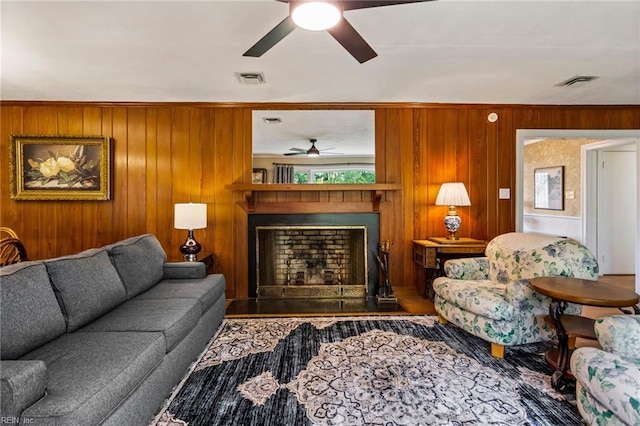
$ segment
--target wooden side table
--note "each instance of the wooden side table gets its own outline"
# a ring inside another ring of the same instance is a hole
[[[433,281],[438,277],[444,275],[443,266],[445,261],[451,259],[467,257],[474,257],[484,255],[487,243],[485,241],[468,238],[460,238],[459,240],[451,241],[444,238],[432,237],[427,240],[413,240],[413,244],[414,262],[416,270],[416,286],[423,297],[433,300],[434,296],[433,287]]]
[[[570,359],[572,351],[569,347],[569,336],[596,339],[595,332],[593,328],[595,320],[580,316],[563,314],[568,303],[602,307],[632,307],[636,314],[640,314],[640,309],[636,305],[640,298],[635,292],[599,282],[582,279],[563,277],[538,277],[530,280],[530,285],[535,291],[552,299],[549,308],[549,316],[558,334],[558,348],[547,352],[547,360],[551,365],[555,364],[556,370],[552,377],[552,385],[557,391],[565,388]]]

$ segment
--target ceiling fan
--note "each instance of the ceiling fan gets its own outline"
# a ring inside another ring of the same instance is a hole
[[[313,30],[327,30],[359,63],[363,63],[377,56],[377,54],[348,21],[343,15],[344,11],[394,5],[424,2],[433,0],[341,0],[313,1],[309,0],[276,0],[289,4],[289,15],[242,55],[252,57],[260,57],[271,48],[298,27]],[[317,25],[316,20],[319,16],[327,14],[330,18],[326,25]],[[309,23],[304,21],[304,15],[305,9],[309,9],[313,21]]]
[[[293,152],[284,153],[285,156],[305,155],[309,157],[318,157],[321,153],[333,155],[344,155],[341,153],[325,153],[325,151],[335,149],[335,147],[325,148],[327,149],[318,150],[315,144],[318,140],[313,138],[308,140],[311,144],[311,147],[307,150],[300,148],[290,148],[290,151],[295,151]]]

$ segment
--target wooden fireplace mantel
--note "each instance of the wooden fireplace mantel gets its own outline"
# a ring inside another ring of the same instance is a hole
[[[234,184],[226,185],[225,188],[232,191],[244,193],[245,202],[243,207],[249,212],[273,213],[282,210],[282,203],[278,202],[261,203],[259,210],[256,194],[262,192],[325,192],[348,191],[369,191],[371,194],[371,211],[376,212],[380,210],[380,202],[385,191],[396,191],[401,189],[401,184],[385,183],[383,184]],[[287,202],[287,210],[298,212],[311,212],[311,209],[325,211],[319,203]],[[354,202],[342,202],[338,203],[331,203],[330,210],[336,212],[353,212],[362,210],[362,203]]]

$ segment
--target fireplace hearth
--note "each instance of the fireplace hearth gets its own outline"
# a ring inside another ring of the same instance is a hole
[[[249,296],[261,299],[297,299],[301,298],[326,299],[364,298],[375,295],[378,277],[375,257],[379,235],[379,215],[370,213],[355,214],[259,214],[249,215]]]

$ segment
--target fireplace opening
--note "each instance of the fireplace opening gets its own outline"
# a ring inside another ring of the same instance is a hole
[[[379,218],[377,214],[281,214],[259,215],[249,215],[249,297],[269,299],[278,298],[364,298],[375,295],[378,277],[375,257],[379,233]]]
[[[367,244],[366,226],[323,226],[313,225],[309,226],[256,226],[257,274],[257,298],[296,297],[366,297],[368,289],[367,282],[366,251]]]

